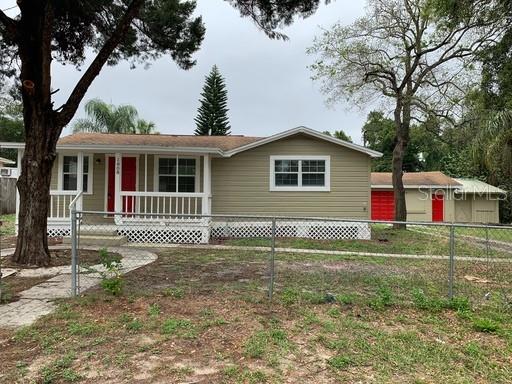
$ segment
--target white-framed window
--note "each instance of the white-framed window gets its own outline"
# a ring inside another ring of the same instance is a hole
[[[199,163],[198,159],[194,157],[188,157],[177,156],[173,157],[157,157],[155,164],[155,181],[159,192],[184,193],[193,193],[197,192],[199,188],[198,183],[199,180],[197,176]]]
[[[270,156],[270,191],[330,191],[330,156]]]
[[[77,179],[78,180],[78,155],[60,155],[60,166],[59,189],[67,191],[76,191],[78,187]],[[93,158],[92,155],[83,155],[83,192],[87,194],[92,194],[92,162]]]

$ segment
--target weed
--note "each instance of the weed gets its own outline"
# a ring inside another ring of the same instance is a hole
[[[71,335],[82,336],[88,336],[94,333],[98,330],[98,326],[95,324],[87,322],[80,322],[74,321],[69,323],[68,327],[68,331]]]
[[[353,294],[341,294],[336,296],[337,301],[341,303],[346,305],[350,305],[354,304],[355,299]]]
[[[369,305],[372,309],[378,310],[391,306],[393,301],[393,297],[392,292],[390,288],[386,286],[380,286],[374,298],[370,300]]]
[[[337,370],[343,370],[353,364],[353,360],[349,357],[344,355],[339,355],[329,358],[327,362],[329,366]]]
[[[168,287],[170,288],[165,288],[162,293],[164,297],[170,297],[179,299],[184,297],[185,296],[185,292],[183,288],[179,287],[173,288]]]
[[[196,330],[194,326],[191,321],[184,319],[169,318],[164,321],[161,330],[162,334],[167,335],[177,335],[186,338],[192,338],[196,337]]]
[[[473,320],[473,329],[474,329],[479,332],[489,333],[493,333],[499,330],[500,326],[497,322],[491,319],[485,318],[478,318]]]
[[[159,305],[157,304],[151,304],[149,307],[148,312],[149,316],[154,317],[158,317],[161,313],[161,309]]]
[[[135,318],[133,319],[127,323],[126,324],[126,328],[127,330],[132,332],[136,332],[142,329],[143,327],[143,323],[139,320]]]

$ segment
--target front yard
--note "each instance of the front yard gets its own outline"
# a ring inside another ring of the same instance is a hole
[[[458,262],[456,272],[456,299],[447,301],[447,266],[445,260],[421,260],[289,253],[277,255],[275,293],[272,303],[267,299],[268,275],[268,252],[233,250],[169,249],[161,252],[156,262],[126,275],[123,295],[115,298],[97,289],[76,300],[64,300],[56,313],[45,317],[32,326],[15,331],[0,330],[0,382],[85,383],[111,382],[116,383],[318,383],[351,382],[467,383],[472,382],[507,383],[512,375],[512,316],[509,305],[512,276],[511,262],[497,264]],[[480,280],[465,279],[469,275]]]

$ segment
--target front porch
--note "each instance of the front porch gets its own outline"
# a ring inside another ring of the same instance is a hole
[[[67,236],[70,230],[70,203],[75,200],[77,212],[95,212],[89,216],[88,225],[102,226],[107,232],[114,228],[124,232],[141,225],[166,228],[171,224],[204,227],[204,216],[211,215],[211,154],[151,153],[110,153],[62,151],[58,154],[52,174],[48,220],[48,231],[50,236]]]

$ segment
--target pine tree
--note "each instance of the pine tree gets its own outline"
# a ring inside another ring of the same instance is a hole
[[[229,120],[227,114],[228,110],[227,105],[227,91],[224,80],[215,64],[210,73],[206,78],[200,102],[201,104],[198,110],[198,114],[195,120],[196,124],[195,135],[230,135],[230,129]]]

